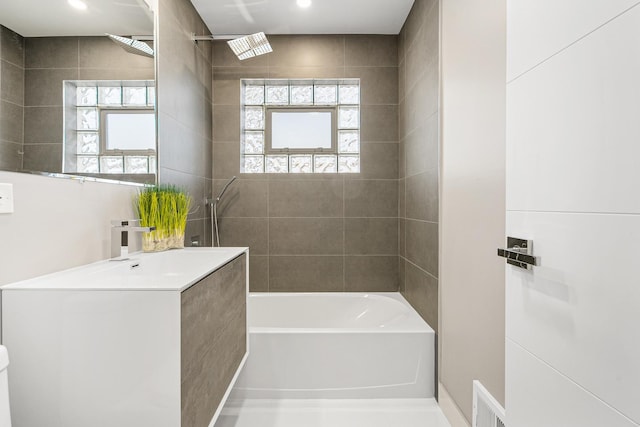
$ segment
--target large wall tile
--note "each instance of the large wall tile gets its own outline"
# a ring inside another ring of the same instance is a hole
[[[507,208],[513,210],[640,213],[640,198],[627,196],[637,192],[636,183],[640,181],[640,171],[637,160],[640,156],[640,127],[636,125],[640,110],[636,88],[640,65],[640,57],[636,53],[640,48],[640,6],[632,10],[591,34],[509,85],[507,93],[508,118],[507,175]]]
[[[5,101],[0,101],[0,140],[16,143],[23,143],[23,118],[24,110],[22,106]]]
[[[342,256],[270,256],[269,261],[269,291],[274,292],[339,292],[344,290],[343,282],[344,270]]]
[[[398,278],[399,292],[403,293],[403,295],[405,291],[406,277],[406,260],[403,256],[399,256],[398,259]]]
[[[345,77],[349,77],[360,78],[361,92],[361,105],[398,104],[398,66],[393,67],[345,67]]]
[[[24,67],[24,38],[17,33],[3,26],[0,26],[0,38],[1,36],[0,44],[2,47],[1,58],[11,63],[20,67]]]
[[[249,277],[250,281],[249,288],[250,292],[269,292],[269,256],[257,256],[251,255],[249,263]]]
[[[345,66],[352,66],[391,67],[397,67],[398,61],[398,51],[397,36],[391,35],[354,35],[345,38]]]
[[[25,143],[58,143],[62,144],[63,140],[63,107],[26,107],[24,110],[24,123],[29,125],[24,126],[24,139]]]
[[[394,142],[387,143],[363,143],[361,146],[361,169],[360,174],[346,175],[345,179],[398,179],[399,144]]]
[[[155,76],[155,72],[153,68],[82,68],[78,70],[78,79],[85,80],[111,80],[115,79],[120,80],[154,80]]]
[[[220,245],[230,247],[249,247],[251,255],[264,255],[268,253],[268,222],[266,218],[237,218],[219,217],[219,224]]]
[[[439,161],[439,114],[435,113],[427,119],[407,135],[404,141],[406,152],[406,177],[427,171],[433,171],[438,169]]]
[[[213,120],[215,125],[213,128],[213,137],[216,142],[240,142],[240,116],[241,114],[240,107],[235,105],[219,105],[214,103],[213,114]]]
[[[439,38],[439,9],[435,1],[433,4],[428,6],[424,20],[407,51],[405,59],[406,65],[406,88],[409,92],[424,75],[430,64],[438,62]]]
[[[123,49],[106,37],[83,37],[79,38],[78,49],[78,63],[80,68],[154,68],[154,59],[139,55],[132,55]]]
[[[404,25],[403,30],[406,39],[404,43],[405,49],[409,49],[414,42],[415,42],[420,30],[425,23],[427,15],[431,8],[435,7],[438,3],[438,0],[416,0]]]
[[[0,99],[11,102],[18,105],[24,105],[24,69],[2,59],[2,65],[1,63],[2,71],[0,77]]]
[[[158,116],[165,130],[163,134],[165,141],[171,141],[171,144],[161,144],[159,147],[159,157],[163,158],[162,162],[164,167],[185,172],[189,174],[201,177],[205,177],[211,173],[211,154],[212,146],[211,142],[199,135],[193,127],[185,126],[170,116],[160,112]]]
[[[345,72],[345,68],[341,66],[298,66],[292,67],[270,66],[268,78],[279,79],[286,79],[290,78],[299,79],[307,79],[320,78],[335,79],[344,77]]]
[[[79,39],[76,37],[30,37],[25,39],[25,68],[75,68],[79,67]],[[108,64],[108,68],[114,67],[112,64]],[[97,67],[97,64],[92,67]]]
[[[398,114],[397,105],[361,105],[361,139],[364,141],[381,141],[385,142],[398,140]]]
[[[269,254],[274,255],[343,255],[343,219],[339,218],[287,218],[283,219],[271,218],[269,222]]]
[[[0,170],[9,171],[19,171],[22,167],[22,156],[20,153],[22,150],[22,144],[16,143],[0,140]]]
[[[269,217],[342,217],[344,208],[343,193],[343,181],[296,181],[289,180],[285,181],[269,182]]]
[[[398,292],[398,256],[347,256],[345,259],[345,291],[350,292]]]
[[[349,255],[397,255],[398,251],[398,218],[347,218],[345,221],[345,253]]]
[[[344,45],[344,36],[336,35],[300,35],[290,36],[283,35],[279,36],[269,36],[270,42],[273,48],[273,52],[268,57],[269,63],[283,67],[336,66],[344,66],[345,62]]]
[[[62,80],[74,80],[78,79],[78,68],[69,69],[29,69],[25,70],[25,79],[24,106],[62,106],[63,102],[63,93]]]
[[[398,214],[399,218],[406,218],[406,179],[403,178],[398,181]]]
[[[398,66],[398,98],[399,102],[404,101],[406,94],[406,62],[403,57],[401,61]]]
[[[406,262],[404,274],[404,290],[403,294],[407,300],[433,329],[438,332],[438,280],[425,272],[410,262]]]
[[[509,2],[507,21],[508,25],[507,30],[507,80],[510,81],[559,52],[613,18],[640,2],[635,0],[590,1],[572,0],[559,1],[549,0],[522,0]],[[544,25],[539,24],[544,21]]]
[[[439,213],[438,190],[438,172],[437,171],[426,172],[406,178],[406,218],[426,221],[437,222]]]
[[[23,166],[24,170],[33,171],[40,171],[56,173],[62,172],[62,144],[26,144],[22,146],[24,151],[23,160]]]
[[[240,169],[240,144],[239,141],[234,143],[213,143],[213,164],[214,162],[213,173],[215,179],[227,179],[239,175]]]
[[[433,223],[407,219],[405,224],[406,230],[405,244],[406,246],[406,255],[407,259],[428,272],[437,278],[438,272],[438,223]]]
[[[398,250],[399,256],[406,257],[406,218],[399,218],[398,231]]]
[[[205,228],[206,220],[200,218],[196,219],[192,219],[187,221],[185,231],[185,245],[191,245],[191,239],[198,239],[198,242],[203,242],[206,238],[205,234],[206,232]]]
[[[221,200],[218,204],[218,215],[226,217],[267,217],[268,193],[268,183],[265,181],[252,181],[241,179],[233,182],[227,189]],[[226,180],[215,180],[212,197],[217,197],[225,186],[230,181]]]
[[[408,133],[417,128],[428,118],[438,111],[439,105],[439,63],[435,61],[426,65],[426,70],[424,75],[411,89],[407,87],[407,92],[405,100],[407,105],[405,109],[406,119],[406,132]]]
[[[345,181],[345,191],[344,196],[345,204],[344,217],[398,217],[398,184],[396,180],[355,180],[353,181]]]

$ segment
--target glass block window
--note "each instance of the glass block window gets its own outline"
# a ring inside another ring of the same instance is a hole
[[[312,173],[360,173],[360,79],[308,79],[298,80],[276,79],[242,79],[241,104],[241,173],[301,174]],[[295,113],[301,113],[297,119]]]
[[[69,173],[98,174],[154,174],[156,170],[155,123],[155,81],[66,81],[64,85],[65,91],[65,117],[64,172]],[[126,119],[130,121],[124,124],[132,131],[118,134],[118,128],[114,125]],[[252,145],[257,153],[261,153],[258,138]],[[260,105],[264,105],[264,96],[256,98]],[[263,127],[258,119],[256,126]],[[262,114],[262,107],[258,107],[259,113]]]

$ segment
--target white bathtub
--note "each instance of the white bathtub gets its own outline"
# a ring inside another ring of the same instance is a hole
[[[268,399],[283,398],[327,399],[336,398],[426,398],[434,396],[434,383],[435,333],[420,317],[399,293],[278,293],[274,294],[251,294],[249,298],[250,352],[248,361],[232,393],[233,398],[243,399],[262,398]]]

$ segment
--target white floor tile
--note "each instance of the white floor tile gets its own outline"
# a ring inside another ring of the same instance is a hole
[[[434,399],[332,399],[328,400],[316,399],[311,400],[291,399],[274,400],[256,399],[255,400],[231,401],[225,406],[215,427],[360,427],[451,427]]]

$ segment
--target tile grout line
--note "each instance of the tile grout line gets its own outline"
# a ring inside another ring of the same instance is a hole
[[[342,289],[343,287],[343,292],[346,292],[346,231],[346,198],[345,181],[343,177],[342,182],[342,208],[343,206],[342,213],[342,226],[343,230],[342,247],[342,253],[343,255],[342,260],[343,284]]]
[[[267,272],[266,276],[267,286],[267,293],[271,293],[270,286],[270,259],[271,255],[270,250],[270,218],[269,208],[270,204],[270,185],[268,181],[266,187],[267,197],[267,201],[266,199],[267,205],[266,217],[267,223]]]

